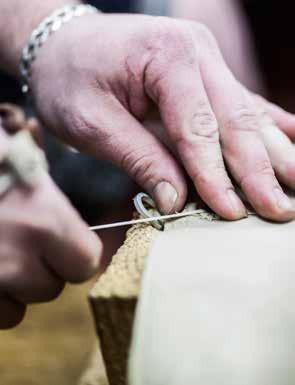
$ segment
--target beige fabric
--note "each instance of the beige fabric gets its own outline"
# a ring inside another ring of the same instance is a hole
[[[1,196],[11,189],[16,183],[20,182],[28,187],[34,187],[43,174],[48,171],[48,165],[44,153],[35,143],[30,133],[26,129],[19,132],[8,138],[8,145],[6,151],[0,160],[0,196]]]

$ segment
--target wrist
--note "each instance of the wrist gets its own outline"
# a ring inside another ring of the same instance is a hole
[[[15,10],[12,5],[4,6],[4,14],[9,20],[9,26],[0,38],[0,51],[2,54],[2,59],[0,64],[0,68],[14,76],[19,76],[19,65],[23,49],[27,43],[32,32],[46,17],[59,8],[69,4],[80,4],[83,2],[79,0],[56,0],[44,1],[34,0],[29,2],[25,2],[25,7],[21,1],[14,0],[10,3],[15,3],[14,6],[17,10],[15,15]]]
[[[97,14],[98,10],[93,6],[86,4],[67,4],[67,5],[57,9],[51,14],[44,19],[42,21],[33,31],[27,43],[22,51],[20,66],[20,70],[23,84],[22,88],[24,93],[29,92],[32,72],[32,67],[34,62],[38,56],[40,50],[44,44],[46,45],[48,40],[50,40],[51,36],[59,32],[59,30],[64,28],[65,25],[71,23],[74,19],[84,17],[90,14]]]

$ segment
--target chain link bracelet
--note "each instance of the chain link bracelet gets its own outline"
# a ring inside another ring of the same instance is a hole
[[[59,30],[63,25],[75,18],[88,14],[98,13],[99,11],[93,6],[85,4],[78,4],[73,5],[67,5],[57,10],[49,16],[44,19],[34,31],[33,31],[27,44],[23,50],[20,65],[20,71],[22,82],[22,92],[26,95],[30,90],[29,82],[31,75],[31,67],[33,62],[36,58],[38,51],[52,34]]]

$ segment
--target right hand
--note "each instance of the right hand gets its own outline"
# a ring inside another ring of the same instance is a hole
[[[32,191],[20,186],[16,186],[0,198],[0,329],[13,327],[23,319],[27,304],[52,300],[60,294],[66,282],[80,282],[86,280],[95,274],[99,266],[102,247],[100,240],[88,228],[55,185],[46,173]],[[0,160],[8,139],[0,125]]]
[[[295,211],[288,197],[284,193],[278,180],[295,187],[295,152],[288,137],[264,116],[267,109],[281,129],[289,127],[292,136],[295,131],[295,118],[282,111],[279,112],[279,121],[266,101],[261,102],[237,81],[226,64],[214,37],[205,26],[194,22],[139,15],[108,15],[100,14],[82,17],[70,22],[50,38],[40,50],[32,67],[32,90],[39,115],[47,127],[79,149],[110,160],[125,169],[155,200],[160,210],[164,213],[180,210],[185,203],[187,191],[184,169],[192,180],[199,195],[217,214],[228,219],[238,219],[246,216],[246,210],[235,190],[228,173],[240,187],[256,211],[264,217],[279,221],[294,219]],[[161,117],[166,136],[175,152],[175,157],[159,139],[159,132],[150,132],[145,124],[149,111],[156,106]]]

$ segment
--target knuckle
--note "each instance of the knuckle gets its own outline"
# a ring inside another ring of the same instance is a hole
[[[205,143],[208,144],[213,144],[218,143],[220,138],[219,133],[218,124],[216,119],[213,113],[205,109],[198,109],[197,113],[194,113],[189,122],[188,128],[181,128],[175,131],[174,136],[175,143],[179,145],[194,146],[199,144],[201,145]]]
[[[167,62],[183,60],[195,63],[195,40],[192,28],[190,24],[183,21],[165,17],[155,17],[148,35],[147,36],[147,48],[152,54],[152,58],[159,57],[162,59],[165,58]]]
[[[216,119],[213,113],[207,110],[200,108],[192,117],[191,128],[192,126],[192,134],[198,137],[202,138],[206,138],[213,141],[218,141],[219,139],[219,135],[218,124]]]
[[[274,176],[274,171],[272,166],[269,160],[267,159],[259,163],[256,167],[256,172],[253,174],[262,175]]]
[[[147,36],[144,72],[145,76],[145,85],[151,95],[158,100],[161,95],[167,94],[167,89],[169,89],[169,80],[171,72],[179,68],[197,68],[198,62],[198,58],[194,34],[190,24],[179,20],[163,17],[156,17]]]
[[[187,24],[182,21],[168,17],[164,17],[160,16],[154,18],[154,22],[152,26],[151,36],[157,41],[162,43],[169,44],[175,39],[182,42],[186,40],[191,37],[191,34]]]
[[[143,146],[135,150],[132,149],[124,154],[122,158],[120,163],[121,167],[125,170],[136,180],[145,185],[148,183],[152,184],[154,175],[156,171],[159,168],[157,162],[158,155],[156,151],[152,149],[148,146]]]
[[[215,162],[214,163],[208,164],[208,168],[207,171],[203,169],[196,169],[194,173],[192,175],[192,179],[198,184],[204,186],[211,186],[216,183],[216,180],[223,181],[223,184],[225,180],[227,186],[231,188],[231,184],[229,178],[226,173],[223,163]]]
[[[259,130],[259,117],[256,111],[252,109],[247,106],[243,106],[241,105],[236,108],[231,114],[227,120],[225,124],[226,128],[230,130],[237,130],[249,132],[258,132]]]
[[[269,160],[264,160],[257,164],[241,177],[240,184],[242,188],[246,188],[250,185],[255,184],[262,176],[275,177],[275,173],[273,168]]]

